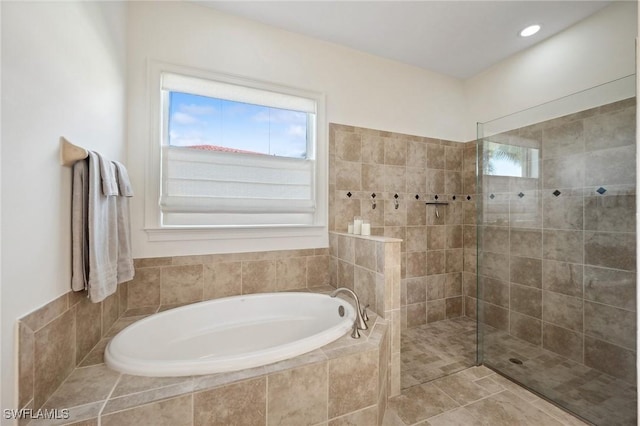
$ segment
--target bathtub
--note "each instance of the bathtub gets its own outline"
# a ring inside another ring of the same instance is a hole
[[[109,368],[126,374],[158,377],[199,375],[233,371],[260,366],[291,358],[313,350],[332,342],[351,330],[355,319],[355,310],[351,304],[342,299],[314,293],[266,293],[216,299],[176,308],[152,315],[134,323],[120,332],[110,341],[105,351],[105,363]]]

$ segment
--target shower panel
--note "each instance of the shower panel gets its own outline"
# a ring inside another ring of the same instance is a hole
[[[636,124],[635,75],[625,78],[478,126],[478,162],[477,283],[479,361],[560,406],[595,424],[636,425],[636,186]]]

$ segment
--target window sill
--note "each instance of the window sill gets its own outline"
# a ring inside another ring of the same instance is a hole
[[[327,238],[328,233],[328,229],[326,225],[270,225],[268,226],[235,226],[213,227],[191,227],[187,226],[181,227],[177,226],[157,228],[145,228],[149,242],[174,241],[217,240],[235,240],[268,239],[314,238],[323,237]]]

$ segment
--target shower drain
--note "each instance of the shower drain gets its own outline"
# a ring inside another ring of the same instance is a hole
[[[520,359],[514,358],[509,358],[509,360],[510,362],[518,365],[522,365],[523,363]]]

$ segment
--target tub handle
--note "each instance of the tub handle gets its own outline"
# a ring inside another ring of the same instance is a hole
[[[352,334],[351,332],[351,337],[355,339],[359,339],[361,336],[357,322],[354,322],[353,327]]]
[[[367,304],[362,310],[362,317],[366,323],[366,321],[369,321],[369,318],[367,312],[367,308],[371,305]]]

